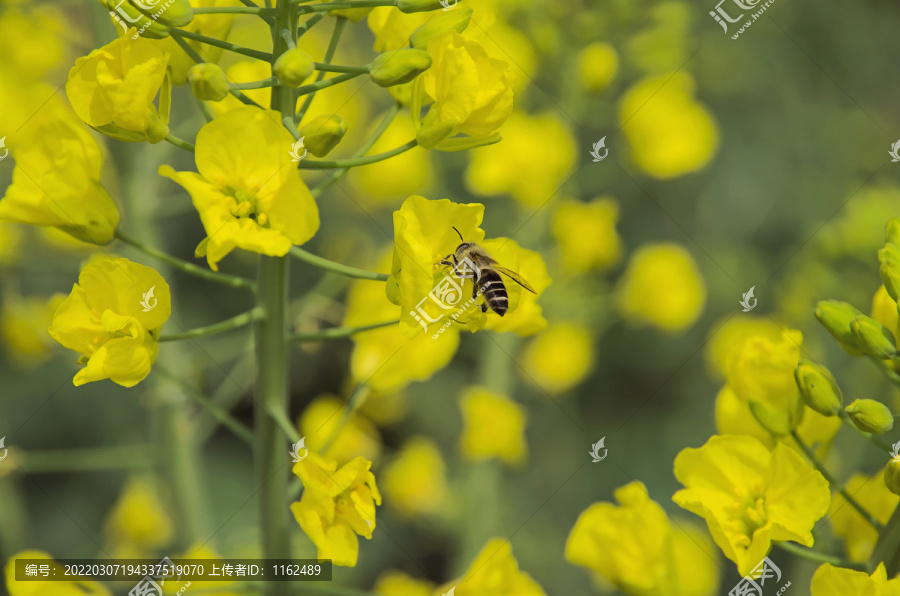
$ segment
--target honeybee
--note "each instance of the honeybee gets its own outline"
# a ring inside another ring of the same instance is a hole
[[[456,270],[460,263],[468,261],[475,269],[472,298],[474,300],[480,292],[484,299],[481,308],[482,312],[486,312],[489,307],[501,317],[507,312],[509,303],[507,290],[500,275],[502,273],[520,285],[529,292],[536,294],[536,292],[525,279],[515,272],[499,265],[481,246],[474,242],[465,242],[459,230],[453,227],[461,241],[453,254],[448,255],[441,260],[441,265],[450,265]]]

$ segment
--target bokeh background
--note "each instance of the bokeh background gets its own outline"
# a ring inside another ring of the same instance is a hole
[[[375,373],[365,400],[328,453],[343,463],[359,454],[371,459],[384,499],[373,540],[362,541],[359,565],[335,570],[334,585],[368,591],[391,569],[439,585],[461,575],[490,537],[508,537],[519,565],[551,594],[590,594],[599,590],[589,571],[565,561],[565,541],[580,512],[637,479],[680,525],[704,528],[702,521],[674,505],[673,459],[682,448],[701,446],[716,430],[715,399],[724,382],[720,364],[734,326],[744,320],[802,330],[806,355],[829,365],[848,396],[895,399],[871,363],[852,359],[833,342],[811,314],[817,300],[837,297],[867,312],[880,282],[875,252],[883,244],[883,223],[900,209],[897,169],[887,154],[900,129],[896,108],[900,73],[891,51],[900,22],[900,8],[888,2],[777,1],[735,41],[708,14],[714,2],[492,0],[471,2],[473,36],[517,74],[515,110],[496,145],[456,154],[414,149],[389,162],[358,168],[319,198],[322,228],[306,249],[342,263],[388,272],[393,213],[409,194],[484,204],[487,237],[508,237],[543,256],[552,283],[539,300],[546,323],[528,334],[462,333],[457,348],[391,360],[393,329],[330,342],[299,344],[293,349],[291,414],[311,447],[321,446],[357,385]],[[207,399],[252,428],[253,341],[247,329],[196,341],[165,343],[150,378],[129,390],[106,381],[73,388],[76,359],[45,332],[59,295],[69,293],[83,261],[97,250],[55,232],[0,222],[0,432],[11,455],[0,466],[0,561],[31,547],[59,557],[156,556],[186,552],[198,542],[224,556],[254,556],[259,540],[251,448],[199,404]],[[40,116],[45,101],[66,101],[63,86],[73,60],[114,39],[115,28],[98,2],[7,1],[0,4],[0,135],[12,134]],[[173,146],[123,143],[95,135],[105,150],[103,180],[122,212],[122,230],[189,261],[204,230],[185,192],[156,174],[160,163],[193,170],[191,157]],[[384,302],[380,282],[353,281],[294,262],[291,311],[298,333],[341,324],[349,314]],[[158,268],[173,288],[173,316],[164,333],[213,323],[251,308],[251,297],[172,271],[118,242],[103,249]],[[355,81],[318,95],[313,112],[342,115],[351,129],[332,157],[349,157],[393,102],[382,88]],[[840,477],[880,470],[884,458],[842,429],[825,460]],[[365,20],[350,25],[334,62],[363,65],[392,42],[375,36]],[[188,87],[175,89],[172,130],[190,139],[204,121]],[[466,423],[463,410],[480,388],[508,398],[483,429]],[[268,51],[268,31],[252,17],[236,16],[226,32],[230,41]],[[733,564],[709,547],[711,580],[725,592],[740,579]],[[774,559],[802,594],[814,568],[775,550]],[[258,65],[225,52],[219,61],[237,82],[265,78]],[[374,151],[403,144],[414,131],[404,110]],[[332,29],[328,18],[303,38],[301,47],[319,59]],[[226,272],[253,277],[256,256],[238,251],[221,264]],[[295,556],[315,557],[315,547],[294,524]],[[815,535],[824,551],[841,549],[828,526]],[[752,285],[759,305],[746,315],[737,302]],[[604,436],[607,459],[592,464],[587,451]],[[0,163],[0,187],[10,184],[14,154]],[[610,153],[599,163],[588,152],[602,136]]]

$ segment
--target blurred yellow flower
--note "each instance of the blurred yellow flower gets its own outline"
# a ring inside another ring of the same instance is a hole
[[[872,301],[871,317],[879,322],[883,325],[896,337],[900,337],[900,321],[898,321],[898,310],[897,303],[892,299],[883,285],[876,291]]]
[[[616,288],[616,299],[619,310],[626,319],[655,326],[664,332],[677,333],[691,326],[701,314],[705,304],[707,292],[703,278],[691,254],[680,245],[672,243],[644,244],[632,254],[625,271]]]
[[[242,596],[241,592],[229,590],[236,582],[229,579],[224,580],[192,581],[183,580],[176,582],[168,581],[162,586],[164,596],[181,596],[181,594],[187,594],[192,590],[202,591],[203,596]],[[177,554],[174,559],[222,560],[223,558],[217,551],[205,544],[195,543],[188,548],[185,552]]]
[[[15,559],[33,559],[46,561],[50,569],[49,573],[56,573],[60,576],[64,575],[65,569],[59,564],[46,552],[35,550],[25,550],[13,554],[8,561],[5,568],[5,583],[10,596],[112,596],[111,592],[98,582],[86,580],[70,581],[36,581],[32,580],[20,581],[15,580]]]
[[[749,335],[733,346],[728,358],[725,371],[727,382],[739,398],[748,402],[757,417],[763,416],[763,426],[780,434],[786,434],[801,421],[805,405],[801,398],[794,376],[794,371],[800,358],[801,331],[787,330],[775,341],[764,335]]]
[[[631,146],[631,155],[637,165],[650,176],[661,179],[675,178],[699,170],[710,162],[718,146],[718,132],[715,120],[706,108],[694,99],[694,82],[690,75],[684,72],[679,72],[670,76],[666,75],[644,79],[630,88],[621,99],[619,113],[622,128]]]
[[[619,505],[607,502],[594,503],[580,514],[568,537],[565,549],[565,558],[571,563],[591,569],[622,591],[634,596],[654,596],[662,593],[672,596],[711,596],[717,587],[719,572],[713,555],[714,548],[707,535],[689,526],[689,531],[673,526],[663,508],[650,498],[643,483],[636,481],[615,489],[614,496]]]
[[[166,546],[173,537],[173,523],[151,480],[143,477],[131,477],[127,481],[106,521],[105,531],[116,553],[114,557],[127,558],[148,558],[160,547]]]
[[[0,220],[43,226],[56,227],[80,240],[97,244],[105,244],[111,240],[120,217],[115,204],[100,182],[102,160],[100,148],[88,132],[73,118],[61,117],[42,122],[16,150],[12,184],[7,187],[5,196],[0,202]]]
[[[863,562],[868,560],[873,551],[879,536],[878,531],[865,520],[854,507],[849,506],[843,496],[838,493],[833,498],[829,519],[835,535],[844,540],[844,549],[850,561]],[[845,489],[863,508],[874,516],[880,523],[885,524],[900,502],[900,498],[888,489],[883,480],[883,472],[879,471],[871,477],[860,473],[853,474],[845,484]]]
[[[547,596],[541,586],[528,574],[519,570],[518,563],[514,557],[509,541],[503,538],[492,538],[485,545],[476,557],[463,577],[440,586],[436,592],[444,593],[455,586],[454,596],[478,596],[490,594],[492,596]]]
[[[30,3],[26,12],[6,6],[0,17],[0,55],[4,56],[3,67],[15,72],[15,76],[22,82],[37,81],[48,75],[50,71],[61,65],[68,50],[67,38],[64,34],[66,26],[62,14],[51,6],[41,6]]]
[[[379,52],[383,52],[400,49],[408,46],[410,42],[409,37],[417,29],[433,18],[434,14],[429,12],[403,13],[395,7],[377,7],[368,15],[367,24],[375,37],[374,49]]]
[[[197,136],[195,159],[199,172],[177,172],[167,164],[159,167],[159,173],[183,186],[190,194],[208,235],[196,249],[196,256],[206,255],[211,268],[218,271],[218,262],[236,247],[272,256],[284,256],[293,244],[302,244],[312,238],[319,226],[318,207],[286,148],[292,146],[293,138],[283,126],[276,112],[248,106],[228,112],[202,127]]]
[[[63,302],[65,298],[63,294],[57,294],[49,299],[31,297],[21,298],[17,297],[9,299],[0,307],[0,335],[13,362],[23,367],[32,367],[43,363],[51,354],[54,343],[47,331],[56,310]]]
[[[719,321],[712,326],[711,336],[705,347],[705,356],[710,372],[720,378],[724,379],[727,360],[732,349],[746,338],[753,335],[766,337],[772,341],[777,341],[782,336],[782,328],[768,317],[755,317],[751,315],[736,314]]]
[[[334,565],[355,567],[358,557],[358,535],[371,539],[375,524],[375,506],[381,504],[381,496],[377,488],[374,475],[369,471],[371,462],[360,456],[338,469],[336,461],[323,458],[311,450],[305,459],[294,465],[293,472],[303,481],[304,489],[301,500],[291,505],[291,510],[300,526],[317,547],[319,559],[332,559]]]
[[[900,592],[900,578],[888,580],[884,564],[880,563],[870,577],[864,572],[838,567],[825,563],[816,570],[810,585],[810,596],[897,596]]]
[[[523,353],[523,367],[528,371],[526,377],[534,381],[538,386],[552,395],[564,393],[584,380],[593,367],[595,359],[592,336],[586,328],[567,323],[559,323],[551,326],[541,333],[526,346]]]
[[[623,250],[621,241],[616,228],[620,208],[614,199],[601,197],[589,203],[566,199],[559,204],[553,215],[552,228],[554,237],[559,246],[561,259],[564,268],[572,273],[580,274],[595,270],[602,271],[617,263],[621,257]]]
[[[396,507],[401,514],[409,517],[436,512],[441,508],[446,492],[445,465],[438,445],[429,438],[421,436],[413,436],[405,442],[394,458],[385,468],[382,474],[382,487],[389,503]]]
[[[426,193],[434,184],[434,169],[428,152],[420,147],[415,148],[383,161],[351,169],[347,177],[354,191],[354,198],[362,205],[383,206],[396,204],[398,197],[405,197],[415,193]],[[377,154],[401,146],[415,137],[415,131],[409,118],[395,118],[369,152],[369,154]]]
[[[168,285],[161,275],[153,269],[124,258],[112,259],[97,258],[84,266],[72,291],[55,313],[49,331],[50,335],[63,346],[81,354],[79,364],[87,364],[75,376],[73,381],[76,386],[108,378],[120,385],[127,387],[134,386],[148,375],[157,355],[159,330],[171,314],[171,299]]]
[[[427,49],[433,60],[432,66],[420,76],[424,90],[434,102],[417,131],[417,136],[420,145],[428,149],[457,133],[463,133],[476,138],[486,138],[501,126],[512,111],[514,77],[507,62],[489,57],[481,44],[467,39],[454,31],[430,39]]]
[[[297,423],[301,435],[306,437],[306,448],[335,460],[342,466],[359,455],[373,461],[378,457],[381,447],[380,436],[375,426],[364,417],[356,413],[351,414],[347,422],[334,440],[327,452],[321,453],[321,450],[342,425],[346,407],[344,401],[334,396],[326,394],[317,397],[305,408]]]
[[[578,80],[581,87],[589,92],[599,92],[604,90],[617,75],[619,68],[619,59],[618,54],[612,45],[602,42],[594,42],[583,49],[578,56]]]
[[[461,396],[460,405],[462,410],[464,427],[460,440],[460,448],[463,455],[469,460],[480,460],[498,458],[510,465],[517,465],[523,463],[528,451],[524,435],[526,420],[526,410],[509,398],[483,387],[474,386],[466,389]]]
[[[704,518],[715,541],[726,557],[735,562],[741,575],[746,575],[768,554],[773,541],[794,541],[807,546],[813,546],[812,529],[815,523],[827,513],[831,499],[828,482],[792,449],[780,444],[771,452],[754,437],[736,435],[712,436],[700,449],[688,448],[681,451],[674,461],[674,475],[685,487],[674,494],[673,501],[680,506]]]
[[[545,113],[532,116],[518,111],[511,114],[502,129],[502,139],[499,143],[470,150],[470,162],[465,179],[468,188],[474,193],[485,196],[508,193],[523,204],[536,207],[548,202],[555,194],[575,163],[575,141],[571,132],[559,116],[552,113]]]
[[[76,114],[89,125],[120,140],[159,142],[168,134],[168,113],[159,114],[153,101],[163,86],[169,56],[153,42],[142,37],[135,39],[130,35],[125,35],[83,57],[77,59],[66,82],[66,94]],[[169,98],[160,98],[161,105]]]
[[[0,221],[0,265],[12,265],[18,263],[21,256],[21,248],[23,233],[22,227],[16,224]]]
[[[223,40],[227,38],[234,16],[230,14],[195,14],[190,23],[180,28],[185,31]],[[169,65],[172,70],[172,80],[174,85],[181,85],[186,82],[188,70],[196,63],[171,36],[160,40],[153,40],[163,51],[169,53]],[[214,63],[218,62],[224,50],[220,48],[184,38],[185,42],[203,57],[206,62]],[[203,8],[243,6],[238,0],[189,0],[192,8]]]
[[[372,592],[381,596],[431,596],[434,588],[434,584],[426,580],[422,580],[416,579],[400,571],[390,570],[381,574],[377,580]]]

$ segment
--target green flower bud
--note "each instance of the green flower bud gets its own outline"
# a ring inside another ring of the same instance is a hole
[[[893,244],[886,244],[878,253],[879,260],[881,264],[880,269],[880,274],[885,288],[890,296],[896,301],[900,295],[900,247]]]
[[[863,314],[849,303],[835,300],[825,300],[817,303],[814,315],[826,329],[850,355],[857,356],[861,355],[856,338],[850,328],[850,323],[858,316]]]
[[[346,121],[338,115],[323,115],[312,120],[299,131],[300,136],[304,138],[304,146],[309,152],[318,157],[322,157],[328,154],[342,139],[348,128]]]
[[[438,10],[442,10],[447,7],[439,1],[441,0],[397,0],[397,8],[404,13],[411,13]],[[455,0],[445,0],[445,1],[449,7],[452,2],[455,6]]]
[[[833,377],[827,369],[807,360],[801,360],[793,373],[804,402],[812,409],[826,416],[834,416],[842,408],[842,394]]]
[[[417,142],[422,147],[426,149],[430,149],[451,135],[455,130],[457,123],[455,120],[439,121],[430,125],[424,125],[416,131]]]
[[[897,351],[893,335],[889,330],[876,320],[864,315],[859,315],[850,323],[851,331],[856,338],[858,347],[866,354],[883,360],[892,358],[896,355]]]
[[[282,84],[292,88],[298,87],[312,74],[315,69],[314,61],[311,56],[297,48],[286,50],[275,62],[272,69],[274,74],[278,77]]]
[[[215,64],[209,63],[199,63],[191,67],[188,72],[188,80],[194,96],[199,100],[214,101],[218,102],[228,96],[230,87],[225,74],[222,68]]]
[[[455,31],[460,34],[466,29],[469,24],[473,11],[470,7],[466,7],[458,10],[453,10],[439,13],[430,19],[410,36],[409,41],[413,48],[422,49],[426,49],[427,45],[431,38],[438,36],[450,31]]]
[[[900,218],[891,218],[886,224],[885,242],[900,246]]]
[[[891,430],[893,426],[893,416],[890,410],[883,404],[875,400],[867,399],[860,399],[853,402],[844,409],[853,422],[860,430],[874,434],[882,434]]]
[[[376,57],[372,64],[370,75],[373,81],[381,87],[388,87],[409,82],[432,65],[432,58],[425,50],[408,48],[383,53]]]
[[[749,400],[748,403],[752,414],[764,429],[775,436],[785,436],[797,428],[802,420],[804,412],[804,404],[802,400],[797,399],[794,407],[786,408],[765,401],[755,400]]]
[[[130,0],[143,14],[167,27],[182,27],[190,23],[193,19],[194,14],[193,9],[188,0]]]
[[[887,488],[893,493],[900,496],[900,457],[893,457],[888,463],[884,472],[884,481]]]

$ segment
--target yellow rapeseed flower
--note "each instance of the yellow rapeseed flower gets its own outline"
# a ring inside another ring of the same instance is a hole
[[[208,235],[196,249],[197,256],[206,255],[211,269],[217,270],[219,261],[236,247],[272,256],[284,256],[294,244],[303,244],[315,234],[319,225],[318,208],[289,153],[293,138],[283,126],[276,112],[247,106],[229,112],[203,126],[197,136],[195,158],[199,174],[191,172],[177,172],[167,164],[160,167],[159,173],[182,185],[190,194]]]
[[[590,92],[599,92],[604,90],[615,77],[619,69],[619,59],[618,54],[612,45],[602,42],[594,42],[583,49],[578,56],[578,80],[581,87]]]
[[[72,291],[55,313],[49,331],[50,335],[63,346],[82,354],[79,363],[87,365],[75,375],[73,381],[76,386],[108,378],[120,385],[127,387],[134,386],[148,375],[157,355],[159,330],[171,314],[171,299],[168,285],[159,273],[151,268],[123,258],[111,259],[98,258],[84,266]]]
[[[684,72],[648,78],[638,82],[627,91],[621,100],[619,114],[623,130],[631,146],[631,155],[637,165],[650,176],[661,179],[675,178],[699,170],[709,163],[717,149],[719,140],[716,122],[705,106],[694,100],[694,82],[690,75]]]
[[[724,380],[726,364],[733,348],[746,338],[752,335],[764,336],[775,342],[782,336],[782,327],[767,317],[757,317],[750,315],[738,314],[730,315],[712,326],[711,336],[705,347],[705,357],[711,374]]]
[[[817,569],[811,581],[810,596],[900,596],[900,578],[888,579],[884,564],[880,563],[870,577],[864,572],[838,567],[825,563]]]
[[[438,445],[429,438],[422,436],[414,436],[407,440],[390,463],[386,466],[382,475],[382,487],[389,503],[396,507],[399,512],[407,517],[437,512],[441,507],[446,494],[445,465]]]
[[[510,465],[517,465],[524,462],[528,450],[524,435],[526,420],[526,410],[509,398],[483,387],[474,386],[466,389],[461,397],[460,404],[463,413],[464,429],[460,439],[461,452],[467,459],[478,460],[498,458]]]
[[[404,13],[394,7],[377,7],[368,15],[367,24],[375,37],[374,49],[379,52],[383,52],[400,49],[409,46],[410,42],[409,37],[416,30],[434,17],[433,13],[426,12]]]
[[[434,585],[431,581],[421,580],[412,577],[403,572],[394,570],[390,570],[381,574],[377,580],[372,592],[381,596],[432,596]]]
[[[754,437],[736,435],[712,436],[700,449],[688,448],[681,451],[674,461],[674,475],[686,487],[673,495],[673,501],[680,506],[704,518],[715,541],[726,557],[735,562],[741,575],[747,575],[769,551],[774,541],[794,541],[810,547],[814,541],[811,531],[815,523],[827,513],[831,499],[828,482],[797,453],[781,443],[770,451]]]
[[[616,264],[622,256],[623,250],[621,240],[616,229],[619,211],[618,203],[613,198],[601,197],[589,203],[566,199],[559,204],[553,215],[552,229],[554,237],[559,246],[561,260],[564,268],[572,273],[581,274],[590,271],[602,271]]]
[[[62,64],[67,53],[69,40],[65,33],[66,24],[64,14],[50,6],[42,6],[31,3],[25,11],[6,6],[0,17],[0,55],[4,56],[4,68],[15,72],[15,76],[22,82],[38,81]]]
[[[102,160],[100,148],[88,132],[74,118],[60,117],[42,123],[20,144],[15,153],[16,164],[11,185],[7,187],[5,196],[0,202],[0,220],[57,228],[80,240],[97,244],[105,244],[111,240],[120,217],[115,204],[100,182]]]
[[[63,576],[65,569],[59,564],[46,552],[35,550],[25,550],[13,554],[8,561],[5,568],[5,581],[9,596],[112,596],[111,592],[101,584],[92,580],[36,581],[30,579],[26,581],[16,581],[15,576],[15,559],[34,559],[44,561],[51,567],[49,573],[55,573],[59,576]]]
[[[347,422],[343,424],[345,405],[344,401],[332,395],[325,394],[314,398],[304,410],[298,421],[299,433],[306,438],[305,444],[307,448],[335,460],[342,465],[359,456],[372,460],[378,457],[381,447],[380,436],[375,426],[363,416],[357,413],[351,414]],[[342,425],[342,429],[326,452],[320,451]]]
[[[508,193],[523,204],[534,207],[543,205],[554,195],[575,164],[575,142],[572,133],[559,116],[551,113],[544,113],[532,116],[518,111],[511,114],[503,126],[502,139],[499,143],[470,150],[470,164],[466,172],[466,185],[473,193],[486,196]]]
[[[53,314],[64,300],[64,295],[58,294],[50,299],[31,297],[20,298],[16,297],[7,300],[0,308],[0,334],[13,363],[23,367],[33,367],[41,364],[51,355],[54,344],[47,330],[52,321]]]
[[[865,520],[854,507],[848,505],[843,496],[838,493],[833,499],[829,518],[834,534],[844,540],[844,549],[849,560],[856,562],[864,562],[868,560],[873,551],[879,536],[878,531]],[[885,524],[900,502],[900,498],[889,490],[883,480],[883,472],[879,471],[871,477],[860,473],[853,474],[845,484],[846,490],[864,509],[872,514],[880,523]]]
[[[524,369],[528,371],[526,377],[532,380],[540,387],[552,395],[561,394],[582,382],[593,368],[595,359],[592,336],[589,331],[583,327],[568,323],[561,323],[551,326],[541,333],[525,347],[523,358]]]
[[[447,592],[451,587],[455,587],[454,596],[478,596],[489,594],[493,596],[546,596],[542,587],[528,574],[520,570],[517,561],[514,557],[509,541],[503,538],[492,538],[485,545],[476,557],[463,577],[440,586],[436,592],[442,594]]]
[[[128,558],[148,558],[160,547],[167,545],[173,536],[173,523],[150,478],[132,477],[126,483],[106,521],[105,531],[116,553],[115,557]]]
[[[569,562],[592,570],[624,592],[634,596],[652,596],[663,594],[670,596],[710,596],[718,584],[718,568],[712,555],[714,548],[707,535],[691,527],[689,532],[682,530],[682,523],[674,527],[662,507],[650,498],[643,483],[635,481],[615,490],[614,495],[619,505],[607,502],[594,503],[580,514],[567,539],[565,555]]]
[[[655,326],[664,332],[677,333],[691,326],[703,311],[707,293],[703,278],[691,254],[680,245],[672,243],[646,244],[632,254],[625,272],[616,289],[616,299],[619,310],[626,319]]]
[[[159,142],[168,134],[168,114],[159,114],[153,101],[163,86],[168,64],[168,54],[153,42],[140,36],[136,40],[130,35],[125,35],[83,57],[77,59],[66,82],[66,94],[76,114],[89,125],[120,140]],[[160,98],[161,103],[169,98]]]
[[[873,296],[871,313],[871,317],[879,322],[892,332],[895,337],[900,337],[900,320],[898,320],[898,310],[897,303],[890,296],[882,284]]]
[[[241,596],[241,593],[228,589],[236,583],[234,579],[211,580],[205,581],[185,580],[176,581],[168,580],[162,587],[164,596],[181,596],[178,594],[189,594],[191,590],[203,591],[204,596]],[[215,550],[209,546],[208,543],[194,543],[184,552],[176,554],[172,559],[193,559],[221,561],[223,557]]]
[[[300,526],[318,548],[318,559],[332,559],[334,565],[355,567],[358,557],[358,535],[371,539],[375,525],[375,506],[381,504],[381,496],[376,485],[374,476],[369,470],[372,462],[359,457],[339,468],[335,461],[326,459],[311,451],[304,460],[295,464],[293,471],[303,481],[304,489],[301,500],[291,505],[291,510]]]

